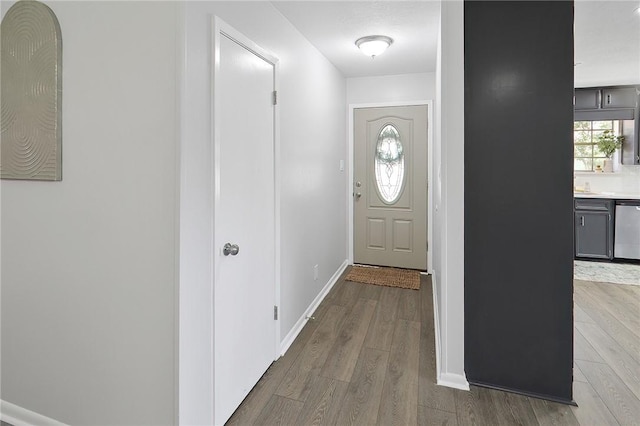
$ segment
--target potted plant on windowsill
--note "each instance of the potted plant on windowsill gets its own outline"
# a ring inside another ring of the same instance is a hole
[[[620,149],[624,141],[624,136],[615,136],[611,130],[605,130],[601,135],[597,137],[596,144],[600,152],[604,154],[606,158],[604,161],[603,170],[605,172],[613,172],[613,163],[611,159],[612,155],[616,150]]]

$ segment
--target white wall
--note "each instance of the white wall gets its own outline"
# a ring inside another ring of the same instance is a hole
[[[469,388],[464,373],[464,31],[463,2],[459,0],[441,1],[441,17],[436,76],[436,134],[434,147],[436,186],[434,193],[434,203],[436,211],[434,220],[434,276],[439,328],[438,384],[460,388]]]
[[[346,200],[344,194],[346,171],[339,171],[339,162],[346,159],[346,87],[344,77],[268,2],[190,2],[185,5],[186,50],[184,74],[182,167],[181,186],[181,302],[180,375],[180,421],[186,424],[211,424],[213,415],[211,317],[212,248],[207,236],[212,230],[210,105],[211,55],[211,17],[215,15],[279,58],[279,81],[281,204],[281,311],[280,332],[283,339],[288,334],[323,287],[346,259]],[[313,267],[319,264],[319,279],[313,281]]]
[[[73,424],[169,424],[175,422],[175,327],[177,163],[176,159],[176,5],[172,3],[96,2],[47,2],[60,20],[63,40],[63,182],[1,181],[2,283],[2,397],[5,401],[63,422]]]
[[[383,76],[350,78],[347,79],[347,104],[394,102],[425,100],[431,100],[435,99],[435,73],[415,73],[409,74]]]

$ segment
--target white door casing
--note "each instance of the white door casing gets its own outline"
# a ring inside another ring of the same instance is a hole
[[[427,126],[427,105],[412,106],[397,106],[385,108],[354,108],[354,174],[353,178],[354,228],[354,262],[374,265],[391,266],[427,270],[427,153],[428,149]],[[376,159],[376,151],[384,145],[400,151],[396,159],[388,163]],[[395,190],[386,191],[379,185],[389,176],[399,184]],[[397,169],[401,173],[391,172]],[[396,178],[404,175],[403,179]]]
[[[276,193],[275,164],[276,116],[273,102],[277,59],[220,20],[214,17],[214,74],[213,78],[214,144],[214,385],[214,412],[215,424],[224,424],[277,356],[277,322],[274,317],[274,307],[277,303],[276,278]],[[225,254],[222,248],[228,243],[239,246],[238,254]]]

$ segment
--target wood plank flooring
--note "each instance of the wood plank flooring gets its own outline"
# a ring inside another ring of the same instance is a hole
[[[640,290],[629,286],[575,281],[575,335],[574,398],[580,407],[573,407],[519,395],[475,387],[466,392],[436,385],[432,293],[430,276],[422,276],[420,291],[362,284],[340,280],[318,308],[286,354],[272,365],[227,423],[233,425],[527,425],[640,425]]]
[[[575,363],[579,369],[578,378],[586,381],[574,381],[574,398],[581,408],[573,409],[580,424],[605,424],[640,425],[640,292],[634,286],[580,281],[575,281],[574,301],[583,311],[580,317],[575,318],[575,334],[580,336],[584,344],[588,344],[590,355],[581,357],[576,351]],[[593,353],[598,355],[594,360]]]

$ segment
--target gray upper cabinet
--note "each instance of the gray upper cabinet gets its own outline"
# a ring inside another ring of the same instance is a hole
[[[574,95],[574,110],[587,110],[598,109],[600,105],[601,97],[601,89],[576,89]]]
[[[626,87],[624,88],[608,88],[602,89],[602,108],[637,108],[638,96],[635,87]]]
[[[574,96],[574,110],[589,110],[612,109],[634,109],[638,107],[638,92],[636,87],[606,87],[604,88],[593,88],[575,89]]]

